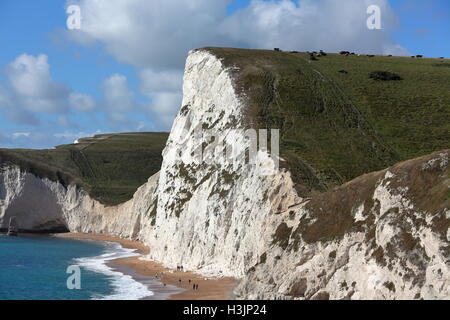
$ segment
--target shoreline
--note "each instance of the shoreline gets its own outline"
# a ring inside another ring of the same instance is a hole
[[[108,262],[109,266],[123,273],[130,275],[137,281],[145,284],[153,291],[155,296],[165,296],[169,300],[225,300],[229,299],[235,286],[238,284],[238,280],[233,278],[208,278],[189,271],[179,271],[165,267],[159,263],[152,261],[139,259],[150,252],[150,248],[139,241],[122,239],[114,236],[77,233],[61,233],[51,235],[55,237],[82,240],[89,240],[106,241],[119,243],[122,247],[136,250],[137,256],[116,259]],[[153,278],[151,281],[161,284],[158,286],[152,286],[148,279]],[[175,287],[182,292],[171,292],[170,287]],[[192,290],[193,284],[198,284],[198,290]],[[143,299],[146,300],[152,300],[152,296]]]

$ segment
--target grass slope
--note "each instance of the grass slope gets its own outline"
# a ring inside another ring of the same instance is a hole
[[[94,198],[106,205],[114,205],[130,200],[137,188],[146,182],[149,177],[160,170],[162,159],[162,151],[165,146],[168,135],[167,133],[123,133],[119,134],[110,134],[98,135],[92,138],[80,139],[78,144],[63,145],[50,150],[0,149],[0,163],[13,163],[19,165],[22,169],[32,173],[41,178],[45,177],[55,181],[59,181],[65,185],[73,183],[82,187]]]
[[[449,60],[429,59],[414,59],[407,57],[365,56],[329,54],[311,62],[307,53],[297,53],[225,48],[205,48],[222,59],[226,66],[235,67],[236,88],[249,102],[248,117],[249,125],[261,128],[279,128],[281,132],[281,153],[292,170],[299,191],[306,193],[312,190],[324,191],[366,173],[382,169],[401,161],[417,157],[450,147],[450,64]],[[368,76],[375,71],[385,71],[398,74],[403,80],[391,81],[376,81]]]

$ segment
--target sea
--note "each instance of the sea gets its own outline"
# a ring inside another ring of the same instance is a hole
[[[0,234],[0,300],[87,300],[106,299],[121,300],[135,300],[153,297],[154,293],[146,281],[136,281],[132,275],[119,271],[111,266],[111,261],[118,258],[129,257],[137,255],[132,249],[123,248],[120,244],[111,242],[101,241],[68,239],[46,236],[27,236],[11,237]]]

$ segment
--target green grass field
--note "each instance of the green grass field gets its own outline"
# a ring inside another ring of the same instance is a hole
[[[0,163],[8,162],[18,164],[21,168],[42,178],[46,177],[54,181],[59,181],[65,185],[73,183],[83,188],[94,198],[106,205],[115,205],[131,199],[137,188],[146,182],[149,177],[160,170],[162,159],[162,151],[165,145],[168,135],[167,133],[122,133],[120,134],[112,134],[98,135],[93,138],[80,139],[78,144],[63,145],[49,150],[0,149]]]
[[[397,162],[428,154],[434,151],[450,148],[450,61],[437,59],[415,59],[408,57],[366,56],[329,54],[311,62],[307,53],[297,53],[224,48],[206,48],[222,59],[225,65],[240,68],[234,72],[237,92],[244,93],[249,104],[248,115],[248,125],[281,130],[281,153],[291,167],[299,192],[306,193],[312,190],[324,191],[366,173],[387,167]],[[404,80],[392,81],[376,81],[368,76],[375,71],[388,71],[399,75]]]

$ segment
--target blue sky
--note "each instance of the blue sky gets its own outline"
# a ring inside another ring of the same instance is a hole
[[[394,37],[398,42],[412,53],[422,53],[427,56],[431,57],[450,56],[450,1],[446,0],[432,0],[428,1],[410,0],[395,0],[391,2],[394,10],[398,17],[400,22],[397,28],[392,29],[392,33]]]
[[[288,1],[199,0],[196,8],[186,0],[172,0],[170,5],[162,0],[138,1],[134,7],[110,0],[106,12],[98,5],[99,1],[87,0],[76,1],[84,12],[94,12],[90,17],[83,16],[85,27],[75,38],[66,27],[66,0],[1,0],[0,5],[0,147],[48,148],[58,144],[71,142],[80,136],[101,132],[126,131],[168,131],[181,102],[181,80],[183,63],[188,50],[199,46],[214,45],[249,47],[290,47],[302,50],[314,50],[319,46],[331,50],[343,49],[332,43],[337,39],[345,42],[347,47],[362,52],[420,54],[432,57],[450,56],[450,2],[445,0],[420,1],[416,0],[373,0],[380,4],[388,17],[387,29],[369,33],[360,22],[361,29],[346,35],[345,21],[337,20],[333,0],[304,0],[298,5],[290,6]],[[323,35],[312,37],[310,33],[318,19],[325,29],[329,27],[334,30],[329,39]],[[364,7],[358,9],[344,1],[341,10],[361,14],[354,20],[362,22],[366,19]],[[72,103],[77,98],[92,102],[91,108],[83,108]],[[129,24],[118,24],[124,18]],[[333,29],[342,25],[342,32]]]

